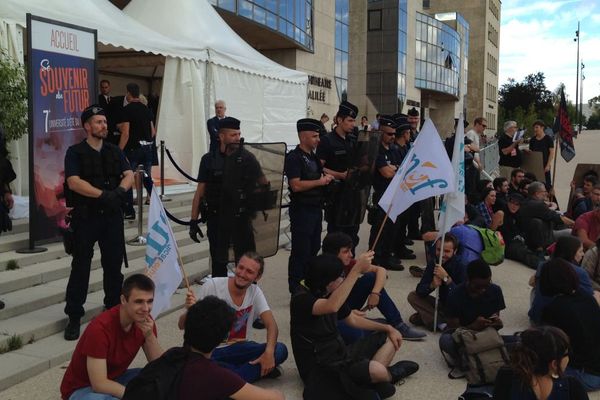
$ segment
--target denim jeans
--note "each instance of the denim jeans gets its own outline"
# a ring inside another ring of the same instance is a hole
[[[261,368],[260,364],[253,365],[249,363],[259,358],[264,352],[266,347],[266,343],[258,343],[253,341],[237,342],[231,345],[215,349],[211,358],[222,366],[236,373],[244,380],[249,383],[255,382],[261,378]],[[288,355],[287,347],[283,343],[277,342],[275,348],[274,356],[275,360],[275,367],[281,364],[287,359]]]
[[[74,391],[69,398],[69,400],[109,400],[118,399],[118,398],[108,394],[99,393],[93,392],[92,386],[87,386]],[[136,376],[138,375],[142,368],[132,368],[134,369],[129,369],[124,373],[115,379],[113,380],[125,386],[130,381]]]
[[[373,290],[376,278],[376,275],[373,271],[364,275],[357,280],[346,301],[346,305],[351,309],[361,309],[365,304],[369,295]],[[394,326],[402,322],[402,318],[398,309],[384,288],[380,293],[379,301],[377,308],[385,318],[387,323]],[[363,337],[371,332],[352,327],[348,325],[343,321],[338,321],[338,328],[342,337],[348,345]]]
[[[580,370],[567,366],[565,374],[574,377],[580,381],[584,387],[586,391],[590,392],[591,391],[595,391],[600,389],[600,376],[591,374],[584,371]]]

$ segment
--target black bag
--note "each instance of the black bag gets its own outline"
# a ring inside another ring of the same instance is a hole
[[[464,328],[457,328],[452,335],[455,343],[457,347],[460,359],[458,361],[460,369],[465,372],[465,376],[470,385],[477,385],[494,384],[499,368],[508,365],[509,357],[502,338],[496,330],[491,326],[481,331],[475,331]]]
[[[184,366],[188,360],[202,356],[182,347],[175,347],[165,352],[162,356],[146,365],[139,374],[127,384],[122,400],[176,400],[178,397],[178,388]]]
[[[467,388],[458,398],[458,400],[476,400],[493,399],[493,393],[494,387],[489,385],[481,386],[476,386],[467,384]]]

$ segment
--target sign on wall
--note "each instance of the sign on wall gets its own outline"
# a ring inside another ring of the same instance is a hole
[[[85,136],[80,119],[81,112],[91,104],[95,103],[96,93],[96,74],[97,32],[94,30],[50,20],[27,14],[28,48],[29,155],[30,169],[30,230],[29,247],[33,250],[35,242],[43,241],[47,242],[58,238],[60,228],[65,226],[64,218],[67,213],[63,194],[64,172],[64,157],[68,147],[81,141]]]

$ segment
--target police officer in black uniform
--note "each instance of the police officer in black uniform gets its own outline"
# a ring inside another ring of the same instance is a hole
[[[193,241],[199,242],[197,236],[200,232],[198,217],[206,221],[213,277],[226,277],[230,243],[232,243],[236,262],[245,252],[256,250],[253,228],[251,220],[251,211],[240,202],[241,198],[249,194],[240,192],[244,187],[253,187],[257,185],[269,185],[254,155],[240,147],[241,136],[240,127],[240,121],[232,117],[225,117],[219,121],[219,149],[205,154],[201,159],[198,176],[198,183],[192,204],[191,219],[189,234]],[[234,157],[239,168],[230,171],[231,176],[224,176],[228,166],[232,159]]]
[[[348,205],[348,199],[344,199],[341,195],[346,178],[349,177],[349,170],[352,166],[357,148],[357,138],[354,133],[355,127],[355,120],[359,109],[354,105],[344,100],[340,105],[337,113],[335,117],[335,129],[322,137],[316,152],[317,157],[319,158],[323,166],[323,171],[328,174],[333,176],[336,181],[335,189],[329,199],[325,211],[325,218],[328,224],[327,229],[328,233],[332,232],[341,231],[349,235],[353,239],[354,248],[358,244],[359,240],[358,234],[359,226],[358,224],[350,226],[340,226],[339,223],[344,221],[338,221],[335,214],[339,210],[343,207]]]
[[[314,153],[320,141],[321,122],[315,119],[305,118],[297,121],[297,128],[300,144],[286,156],[285,171],[288,181],[291,201],[289,210],[292,248],[289,259],[288,269],[289,293],[294,293],[295,289],[304,278],[304,271],[309,260],[317,254],[320,248],[322,227],[322,209],[324,198],[324,188],[334,179],[332,175],[324,174],[320,161]]]
[[[107,122],[104,110],[96,104],[85,109],[81,116],[82,125],[88,137],[80,143],[72,146],[67,150],[65,158],[65,195],[68,207],[72,207],[70,228],[74,231],[71,271],[67,287],[65,312],[70,318],[64,333],[65,340],[75,340],[79,337],[80,319],[84,314],[83,306],[87,296],[91,263],[95,241],[99,243],[104,279],[104,304],[107,309],[119,304],[123,277],[121,270],[125,248],[123,230],[123,217],[121,209],[126,197],[126,192],[133,184],[133,174],[122,151],[117,146],[105,141],[107,134]]]

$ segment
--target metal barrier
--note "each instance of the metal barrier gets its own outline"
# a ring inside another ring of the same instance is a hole
[[[144,189],[143,184],[143,180],[145,175],[144,166],[139,164],[135,172],[135,179],[137,195],[137,204],[138,208],[137,213],[138,228],[138,232],[136,237],[127,241],[127,244],[135,246],[141,246],[146,245],[146,239],[143,233],[143,191]]]
[[[488,179],[500,176],[499,175],[499,158],[498,141],[493,142],[488,144],[484,147],[480,149],[479,156],[481,162],[483,167],[482,178]]]

